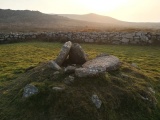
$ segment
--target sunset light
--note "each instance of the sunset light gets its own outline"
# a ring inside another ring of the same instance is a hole
[[[128,0],[93,0],[95,1],[91,0],[82,0],[80,1],[76,1],[82,6],[83,6],[88,9],[92,11],[104,13],[106,12],[110,12],[115,10],[121,7],[122,7],[128,3]]]
[[[160,4],[160,0],[13,0],[4,0],[6,1],[0,0],[0,8],[3,9],[23,10],[34,10],[39,11],[44,13],[63,14],[86,14],[93,13],[106,16],[109,16],[120,20],[134,22],[159,22],[160,20],[159,14],[160,12],[159,6]]]

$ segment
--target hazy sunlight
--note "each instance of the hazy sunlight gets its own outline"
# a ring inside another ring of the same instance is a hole
[[[108,12],[116,10],[116,9],[121,7],[127,4],[128,2],[128,0],[93,0],[95,1],[91,0],[86,0],[88,1],[84,0],[80,0],[82,1],[78,1],[76,2],[80,2],[78,3],[86,8],[91,10],[92,11],[101,12],[105,13],[103,12]]]
[[[65,14],[84,14],[93,13],[112,17],[121,20],[125,21],[138,22],[159,22],[160,18],[159,14],[160,12],[159,6],[160,4],[160,0],[13,0],[0,0],[0,8],[3,9],[26,10],[24,9],[33,10],[37,10],[44,13]]]

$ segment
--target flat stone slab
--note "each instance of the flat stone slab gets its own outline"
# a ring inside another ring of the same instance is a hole
[[[84,69],[85,68],[95,69],[100,68],[105,69],[107,71],[117,70],[120,66],[121,63],[119,59],[116,57],[112,55],[110,55],[106,56],[98,57],[89,61],[88,61],[82,65]]]
[[[69,41],[67,42],[63,45],[59,54],[55,61],[60,67],[66,59],[69,54],[70,48],[71,50],[72,43]]]

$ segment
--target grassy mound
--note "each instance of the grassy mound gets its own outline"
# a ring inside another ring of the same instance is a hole
[[[62,72],[56,77],[54,73],[55,71],[47,67],[46,63],[44,63],[28,71],[16,79],[7,90],[8,93],[2,95],[2,97],[6,103],[4,104],[8,106],[2,106],[2,110],[1,114],[3,119],[23,119],[30,120],[28,119],[37,120],[49,120],[53,119],[64,120],[110,120],[124,119],[129,120],[146,119],[150,119],[157,108],[157,100],[151,84],[148,84],[153,80],[140,72],[140,71],[133,67],[125,63],[120,70],[108,73],[103,77],[95,78],[75,78],[75,82],[70,85],[65,85],[64,80],[68,75]],[[26,84],[33,84],[39,89],[39,93],[28,98],[22,98],[23,90]],[[91,101],[91,96],[96,93],[102,101],[102,105],[100,109],[97,109]],[[58,92],[51,89],[58,86],[65,87],[65,90]]]
[[[27,69],[25,66],[22,70],[22,74],[15,73],[17,78],[13,79],[0,76],[4,79],[0,79],[0,118],[3,120],[159,120],[160,116],[160,106],[159,102],[160,98],[160,88],[159,84],[160,84],[157,71],[145,72],[144,73],[145,69],[139,69],[135,68],[128,63],[124,62],[119,70],[108,73],[103,77],[91,78],[75,78],[75,80],[72,84],[68,85],[64,84],[64,79],[69,75],[62,72],[56,76],[54,73],[55,71],[47,67],[46,63],[41,63],[37,65],[33,64],[34,68]],[[39,90],[38,94],[36,94],[26,99],[22,98],[23,92],[23,88],[28,84],[32,84],[36,86]],[[100,109],[97,109],[91,100],[92,94],[97,94],[100,100],[102,101],[102,105]],[[89,55],[94,56],[98,53],[95,48],[92,52],[86,49],[90,49],[90,45],[85,45],[83,46]],[[53,90],[52,88],[57,86],[64,87],[66,90],[58,92]],[[95,45],[100,51],[104,50],[102,46]],[[42,43],[33,43],[33,46],[42,45]],[[54,48],[58,51],[57,49],[60,44],[55,44]],[[49,46],[46,42],[44,46],[48,45],[45,50],[49,49],[50,44]],[[20,44],[14,44],[17,48],[18,50]],[[24,45],[28,45],[28,43],[23,44],[23,48],[24,50]],[[41,46],[41,51],[45,47]],[[36,57],[39,57],[39,53],[37,53]],[[139,57],[137,52],[137,54],[137,60]],[[125,57],[123,55],[122,62]],[[5,68],[4,71],[8,71]],[[9,71],[8,74],[12,74]],[[32,46],[30,42],[30,46],[28,47]],[[40,52],[40,50],[36,52]]]

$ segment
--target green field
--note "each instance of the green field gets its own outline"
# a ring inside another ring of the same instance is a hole
[[[34,66],[41,62],[46,62],[44,61],[55,59],[59,52],[61,48],[62,44],[58,43],[45,43],[41,42],[37,43],[38,42],[35,42],[31,43],[24,43],[10,44],[0,45],[0,80],[3,81],[9,80],[9,79],[22,72],[27,68],[31,66]],[[131,63],[135,63],[139,66],[141,70],[147,74],[148,74],[153,77],[159,77],[160,75],[160,56],[159,51],[160,53],[160,47],[158,46],[126,46],[106,45],[85,44],[82,44],[82,46],[87,54],[88,54],[90,59],[93,58],[100,53],[108,53],[114,55],[118,57],[124,62]]]
[[[113,79],[115,83],[111,82],[107,82],[106,85],[117,86],[120,88],[124,88],[123,93],[128,96],[125,98],[129,100],[136,99],[131,102],[137,107],[134,108],[127,107],[132,103],[124,104],[120,104],[119,108],[115,109],[108,109],[107,105],[112,108],[107,102],[104,102],[104,106],[103,110],[92,110],[92,108],[87,106],[85,102],[81,103],[78,107],[81,110],[76,113],[74,112],[72,117],[62,117],[58,119],[70,119],[74,120],[76,116],[81,118],[75,120],[85,119],[99,119],[106,120],[104,119],[115,120],[119,119],[128,120],[159,120],[160,118],[160,82],[160,46],[129,46],[107,45],[85,44],[81,44],[85,52],[89,55],[89,59],[92,59],[100,53],[106,53],[114,55],[120,58],[123,63],[122,68],[119,72],[124,72],[133,71],[129,75],[133,80],[135,84],[134,86],[129,84],[129,81],[118,77],[115,73],[109,73],[111,76],[111,78],[105,78],[106,80]],[[32,42],[27,42],[29,43],[24,43],[6,44],[0,45],[0,119],[5,120],[13,119],[11,120],[26,119],[45,119],[45,116],[47,120],[54,119],[50,112],[54,112],[56,108],[63,113],[68,115],[68,111],[73,112],[74,107],[69,109],[63,111],[59,108],[49,107],[49,105],[42,102],[42,101],[35,106],[42,105],[35,109],[34,109],[34,105],[30,103],[30,101],[34,103],[37,100],[34,95],[30,100],[21,100],[22,92],[24,85],[14,88],[19,84],[27,81],[23,80],[16,82],[20,79],[15,79],[26,71],[25,70],[31,66],[36,66],[40,63],[45,62],[49,60],[55,59],[61,49],[62,43]],[[138,101],[134,95],[136,95],[138,91],[145,90],[148,85],[153,87],[156,93],[155,96],[158,102],[157,102],[156,108],[145,107],[149,104]],[[43,99],[47,96],[43,93],[49,90],[45,87],[54,82],[34,82],[34,80],[30,80],[36,85],[42,87],[42,94],[41,91],[38,95],[39,99]],[[100,91],[99,95],[105,94],[103,90],[96,86],[96,79],[94,77],[93,81],[96,88],[94,89],[85,82],[87,84],[81,83],[78,84],[85,86],[82,91],[86,89],[91,87],[90,91]],[[81,94],[76,99],[83,98],[80,89],[77,93],[77,90],[76,86],[78,83],[72,86],[73,93],[67,93],[73,97],[73,94]],[[114,105],[117,101],[121,101],[119,95],[115,98],[113,92],[110,93],[113,98],[109,98]],[[37,112],[33,113],[29,112],[30,108],[39,111],[38,114],[43,113],[45,114],[40,117],[35,117]],[[136,63],[138,67],[138,70],[133,69],[128,66],[132,63]],[[54,100],[51,95],[47,92],[48,99],[44,102]],[[31,106],[21,111],[21,105],[27,107],[28,103]],[[74,101],[66,101],[66,103],[70,104],[74,103],[75,98],[70,98]],[[97,116],[93,118],[89,116],[88,111]],[[99,86],[103,88],[105,84],[98,82]],[[65,109],[66,107],[62,100],[61,103]],[[106,88],[107,91],[111,90],[115,87],[111,88]],[[87,96],[91,92],[87,91],[85,95]],[[128,87],[124,87],[123,84],[130,86]],[[85,118],[82,113],[87,114]],[[137,104],[141,105],[140,110]],[[25,115],[23,111],[28,111]],[[57,82],[53,84],[62,84]],[[29,114],[29,117],[26,117],[26,114]],[[61,114],[56,113],[57,116]],[[123,113],[127,111],[129,113]],[[68,89],[71,90],[70,86]],[[85,96],[83,100],[85,101]],[[62,96],[59,97],[63,98]],[[136,88],[137,86],[137,92]]]

